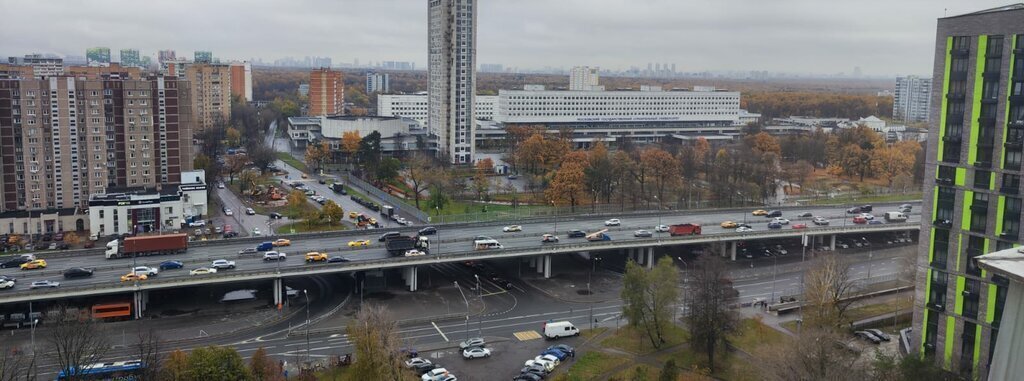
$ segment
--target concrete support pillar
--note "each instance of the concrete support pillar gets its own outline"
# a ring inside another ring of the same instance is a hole
[[[133,292],[134,312],[134,319],[141,319],[146,309],[148,302],[148,291],[138,290]]]
[[[645,262],[646,266],[648,269],[652,269],[654,265],[654,249],[653,247],[649,247],[645,249],[645,255],[646,257]]]
[[[543,258],[543,274],[546,279],[551,277],[551,256],[546,254]]]
[[[718,254],[722,257],[726,257],[731,243],[729,242],[722,242],[718,245],[720,246],[720,250],[718,250]]]
[[[403,269],[405,280],[410,292],[415,292],[418,288],[418,268],[415,266],[410,266]]]
[[[830,244],[831,251],[835,251],[836,249],[836,247],[837,235],[834,234],[829,237],[831,237]]]
[[[536,270],[538,274],[542,274],[545,273],[545,264],[546,264],[544,259],[547,256],[543,257],[536,257],[536,256],[532,258],[536,264]]]
[[[280,307],[283,302],[283,296],[284,292],[283,279],[281,278],[273,279],[273,290],[274,298],[273,302],[276,307]]]
[[[729,249],[730,255],[730,257],[732,261],[736,261],[737,250],[737,246],[738,246],[737,242],[734,241],[729,243],[730,251]]]
[[[535,257],[528,257],[529,267],[534,268],[536,268],[538,263],[537,262],[537,257],[533,256]]]

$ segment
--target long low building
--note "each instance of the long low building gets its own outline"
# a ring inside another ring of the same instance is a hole
[[[294,117],[288,118],[287,133],[293,149],[303,149],[309,144],[319,142],[326,142],[333,151],[340,151],[342,138],[346,132],[356,131],[362,139],[374,131],[381,134],[381,149],[386,154],[392,154],[399,151],[409,151],[422,150],[435,151],[437,146],[437,139],[420,123],[413,119],[402,117],[362,116],[322,116],[318,117]]]
[[[192,220],[205,219],[208,214],[207,185],[205,181],[205,172],[201,170],[182,173],[183,184],[167,184],[152,188],[110,188],[107,193],[91,195],[89,201],[89,219],[91,238],[96,239],[103,236],[179,230]]]

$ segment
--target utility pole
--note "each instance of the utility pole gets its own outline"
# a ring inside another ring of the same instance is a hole
[[[303,293],[305,298],[306,304],[305,308],[306,310],[305,337],[306,345],[306,357],[307,365],[310,361],[310,352],[309,329],[310,322],[309,313],[310,305],[308,295],[308,290],[304,288]]]
[[[470,339],[469,338],[469,316],[470,312],[469,305],[464,293],[456,280],[454,284],[459,291],[464,300],[467,309],[466,312],[465,324],[466,340]]]
[[[485,304],[482,298],[482,292],[480,280],[478,275],[474,274],[476,281],[476,288],[478,296],[478,300],[485,306]],[[478,314],[478,337],[482,337],[482,314]]]

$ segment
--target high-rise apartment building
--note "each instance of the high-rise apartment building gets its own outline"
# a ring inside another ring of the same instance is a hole
[[[194,51],[194,63],[214,63],[213,53],[210,51]]]
[[[32,67],[32,71],[35,78],[42,78],[63,75],[64,72],[63,59],[52,57],[45,57],[39,54],[32,54],[21,57],[9,57],[8,62],[13,65],[26,66]]]
[[[173,50],[160,50],[158,53],[158,62],[161,66],[164,62],[175,61],[176,59],[176,52]]]
[[[188,83],[162,77],[142,79],[88,79],[66,76],[57,76],[43,79],[0,80],[0,174],[0,211],[47,210],[70,208],[88,208],[89,194],[100,193],[113,186],[156,186],[160,183],[180,183],[181,172],[192,168],[191,112],[188,106]]]
[[[127,67],[141,67],[143,66],[139,51],[136,49],[120,49],[120,64]]]
[[[389,73],[382,73],[368,72],[366,75],[366,94],[369,94],[377,92],[385,93],[390,91]]]
[[[476,30],[477,0],[428,0],[428,41],[429,113],[428,126],[431,132],[439,137],[439,154],[447,157],[452,164],[473,163],[475,131],[474,100],[476,86]]]
[[[87,64],[91,66],[98,66],[109,65],[111,61],[111,53],[109,48],[105,47],[95,47],[93,48],[88,48],[86,54]]]
[[[928,122],[931,103],[931,92],[932,78],[924,78],[916,76],[898,76],[896,80],[893,108],[893,115],[894,119],[906,122]]]
[[[569,91],[580,91],[599,90],[599,67],[575,66],[570,70],[570,80]]]
[[[343,112],[344,98],[344,89],[343,74],[339,71],[335,71],[328,68],[313,69],[310,74],[309,95],[309,116],[326,116],[341,115]]]
[[[979,255],[1020,245],[1023,204],[1021,181],[1024,171],[1024,33],[1024,5],[1019,4],[938,20],[932,85],[933,91],[926,165],[921,233],[917,265],[913,350],[933,359],[937,365],[972,379],[985,379],[1001,317],[1007,290],[1006,279],[982,271],[974,259]]]
[[[192,113],[195,119],[195,129],[197,133],[221,123],[225,123],[230,119],[231,103],[231,66],[224,64],[212,64],[196,63],[185,65],[182,78],[190,82],[191,94]]]
[[[231,92],[232,96],[238,97],[245,102],[250,102],[253,100],[252,83],[252,73],[251,64],[248,62],[237,62],[230,64],[231,76],[230,74]]]

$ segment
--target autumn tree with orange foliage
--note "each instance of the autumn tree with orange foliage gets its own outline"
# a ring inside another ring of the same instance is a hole
[[[360,136],[358,131],[347,131],[343,133],[341,141],[341,150],[345,153],[349,160],[358,152],[362,138]]]
[[[575,206],[586,196],[585,175],[585,169],[587,166],[587,154],[582,151],[571,151],[565,155],[560,167],[555,172],[553,178],[548,188],[544,193],[546,198],[557,205],[559,204],[563,205],[568,204],[573,212],[575,212]]]
[[[680,175],[679,162],[670,154],[661,148],[655,147],[649,147],[640,152],[641,159],[640,163],[650,174],[654,181],[655,191],[657,193],[656,198],[660,207],[665,201],[673,201],[671,200],[665,200],[665,190],[680,184]]]

